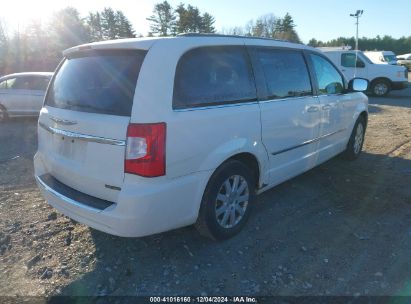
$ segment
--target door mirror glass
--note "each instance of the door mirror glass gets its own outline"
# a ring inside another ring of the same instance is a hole
[[[368,86],[368,80],[361,78],[353,78],[349,83],[349,87],[350,91],[359,92],[363,92],[367,90]]]

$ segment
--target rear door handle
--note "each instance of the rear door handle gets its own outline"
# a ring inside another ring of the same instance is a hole
[[[328,105],[324,105],[322,108],[322,110],[326,110],[324,111],[329,110],[331,109],[331,105],[327,104]]]
[[[307,110],[307,112],[318,112],[318,110],[319,110],[317,106],[310,106]]]

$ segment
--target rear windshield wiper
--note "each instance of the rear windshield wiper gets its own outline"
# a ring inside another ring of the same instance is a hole
[[[70,109],[74,108],[81,109],[89,109],[97,111],[102,111],[105,109],[88,104],[80,104],[74,101],[66,101],[66,103],[69,107]]]

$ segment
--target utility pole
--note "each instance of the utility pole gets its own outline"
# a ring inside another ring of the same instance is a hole
[[[356,18],[356,41],[355,50],[358,50],[358,33],[359,19],[362,15],[363,14],[363,10],[357,10],[355,14],[350,14],[350,16]]]

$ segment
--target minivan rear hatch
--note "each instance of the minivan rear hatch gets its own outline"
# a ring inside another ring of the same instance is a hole
[[[88,49],[68,54],[59,67],[48,89],[44,106],[40,114],[39,123],[39,145],[38,149],[48,173],[60,182],[74,189],[99,198],[115,202],[124,178],[124,160],[127,129],[130,119],[134,95],[138,77],[146,52],[142,50],[96,50]]]

